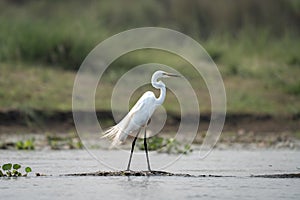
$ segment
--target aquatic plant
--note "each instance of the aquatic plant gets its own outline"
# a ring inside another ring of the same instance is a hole
[[[148,139],[148,150],[151,151],[156,151],[160,153],[177,154],[186,154],[192,152],[191,145],[187,144],[183,144],[174,138],[170,138],[168,139],[160,137],[152,137]],[[144,150],[143,139],[140,139],[138,142],[138,147],[140,150]]]
[[[3,164],[1,168],[3,169],[1,170],[0,168],[0,177],[19,177],[23,176],[24,177],[28,175],[28,173],[32,172],[32,169],[30,167],[26,167],[25,169],[25,173],[22,174],[19,170],[20,168],[21,170],[21,165],[19,164],[5,163],[7,164]]]
[[[66,136],[48,135],[47,136],[48,145],[49,145],[51,149],[55,150],[68,149],[82,149],[83,147],[83,145],[79,137],[72,133],[69,134],[71,135]]]
[[[33,138],[29,139],[28,139],[24,141],[21,140],[17,142],[16,143],[15,145],[16,149],[21,150],[34,150],[35,148],[34,141],[36,140]]]

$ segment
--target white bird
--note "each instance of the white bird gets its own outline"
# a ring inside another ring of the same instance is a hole
[[[157,89],[160,89],[160,94],[157,99],[155,95],[152,91],[145,92],[142,96],[136,103],[129,112],[119,123],[105,131],[104,136],[102,137],[112,139],[112,146],[117,145],[125,141],[128,135],[135,131],[138,131],[132,143],[131,152],[128,163],[127,170],[128,172],[130,169],[130,165],[132,156],[134,149],[135,143],[140,132],[143,127],[144,129],[144,144],[147,162],[148,170],[151,171],[148,154],[147,144],[146,137],[146,127],[149,123],[152,115],[156,108],[164,102],[166,95],[166,88],[164,83],[160,80],[157,79],[161,78],[174,77],[179,77],[178,75],[172,74],[162,71],[157,71],[152,75],[151,82],[152,86]]]

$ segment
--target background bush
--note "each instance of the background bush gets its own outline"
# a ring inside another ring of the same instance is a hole
[[[31,0],[8,0],[0,2],[0,62],[14,61],[39,62],[66,69],[77,69],[89,51],[97,44],[107,37],[124,30],[144,26],[160,26],[178,30],[204,42],[219,39],[223,44],[225,40],[237,40],[244,41],[243,46],[248,51],[257,51],[257,45],[264,45],[269,41],[281,39],[287,36],[291,38],[298,37],[300,28],[300,3],[296,0],[277,0],[275,4],[274,0],[233,0],[227,1],[221,0],[211,1],[207,0],[195,1],[168,0],[138,1],[131,0],[119,1],[99,1],[89,0],[85,1],[73,0],[62,1],[44,0],[37,1]],[[209,49],[214,58],[222,57],[219,48],[215,43]],[[287,58],[287,62],[300,65],[298,54]],[[257,41],[254,46],[252,40]]]

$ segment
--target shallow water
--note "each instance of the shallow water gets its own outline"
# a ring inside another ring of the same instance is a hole
[[[300,151],[284,150],[257,150],[253,151],[245,150],[214,150],[207,158],[200,160],[197,152],[182,157],[169,167],[163,170],[172,172],[183,173],[187,173],[195,175],[218,175],[235,176],[233,177],[184,177],[73,177],[59,176],[60,174],[86,172],[92,172],[100,170],[112,170],[100,164],[85,150],[71,151],[0,151],[0,161],[19,163],[23,166],[29,166],[36,172],[53,176],[39,177],[35,177],[33,172],[29,177],[13,179],[1,178],[0,190],[2,199],[88,199],[120,199],[125,200],[130,199],[197,199],[201,198],[210,199],[252,199],[256,198],[267,199],[299,199],[300,193],[300,179],[287,179],[253,178],[249,175],[284,173],[300,173],[300,159],[299,155]],[[92,154],[101,154],[105,159],[113,158],[112,164],[125,168],[127,163],[122,163],[124,158],[116,159],[120,155],[124,156],[118,151],[112,151],[94,150]],[[146,169],[146,159],[138,154],[132,158],[132,170],[139,170]],[[152,153],[150,158],[153,165],[166,157],[171,155]]]

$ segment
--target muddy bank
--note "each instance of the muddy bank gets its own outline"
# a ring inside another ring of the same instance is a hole
[[[71,150],[84,148],[81,140],[75,132],[68,132],[62,133],[52,132],[30,133],[23,134],[22,132],[15,132],[17,133],[0,134],[0,149],[11,150]],[[224,150],[225,149],[300,149],[300,140],[292,133],[283,132],[283,133],[275,132],[277,133],[261,133],[245,132],[241,131],[235,132],[223,132],[220,137],[215,147],[215,148]],[[150,141],[148,140],[149,145],[154,146],[163,153],[175,154],[186,150],[186,142],[183,137],[166,147],[165,142],[161,143],[157,143],[156,140]],[[99,138],[86,138],[85,142],[93,144],[93,149],[102,149],[106,150],[110,148],[110,142],[100,138],[99,134]],[[204,140],[203,134],[198,133],[192,144],[189,148],[191,151],[199,149]],[[163,141],[169,141],[170,138],[174,138],[174,133],[164,133],[157,135],[163,139]],[[129,151],[131,147],[132,138],[128,138],[124,144],[122,144],[122,148]],[[138,142],[138,148],[143,147],[142,140]],[[193,136],[187,135],[185,137],[191,137]]]
[[[53,149],[57,150],[68,149],[76,149],[83,147],[76,133],[72,112],[47,112],[38,110],[34,111],[5,111],[0,112],[0,149]],[[270,148],[279,149],[283,148],[292,149],[300,149],[299,133],[297,137],[300,127],[300,115],[288,116],[255,115],[247,114],[227,114],[224,128],[216,147],[221,149],[234,148],[246,148],[250,149],[261,148]],[[180,117],[171,113],[168,117],[165,127],[161,132],[160,137],[168,138],[172,138],[177,130],[180,123]],[[204,134],[210,122],[210,114],[202,114],[200,120],[200,125],[199,132],[193,142],[196,146],[203,144]],[[111,112],[105,111],[98,111],[97,114],[100,122],[106,122],[105,126],[113,125]],[[105,149],[107,144],[100,140],[96,144]],[[124,145],[130,149],[130,140]],[[183,145],[185,141],[181,141]]]
[[[183,173],[175,173],[163,171],[96,171],[98,172],[80,173],[70,174],[60,175],[63,176],[167,176],[188,177],[216,177],[214,178],[223,177],[236,177],[238,176],[218,175],[210,175],[212,174],[206,175],[194,175]],[[256,175],[252,175],[249,177],[256,178],[300,178],[300,173],[285,173],[281,174],[272,174]]]
[[[72,111],[68,111],[64,112],[60,111],[25,110],[24,111],[16,110],[9,110],[7,111],[0,111],[0,133],[16,132],[16,130],[20,130],[23,132],[36,132],[51,131],[64,132],[67,130],[75,130]],[[267,114],[230,113],[227,113],[224,127],[224,131],[234,131],[243,130],[247,132],[251,131],[254,132],[295,132],[300,130],[300,113],[288,116],[275,116]],[[168,117],[165,126],[164,131],[176,131],[180,123],[180,116],[173,113],[168,113]],[[100,122],[104,121],[109,124],[113,124],[113,117],[111,111],[97,111],[97,115]],[[210,113],[201,113],[199,130],[204,132],[208,128],[210,120]],[[191,116],[186,116],[193,118],[192,114]]]
[[[193,175],[180,173],[181,174],[162,171],[99,171],[95,172],[84,173],[66,174],[61,176],[174,176],[189,177],[193,177]]]

